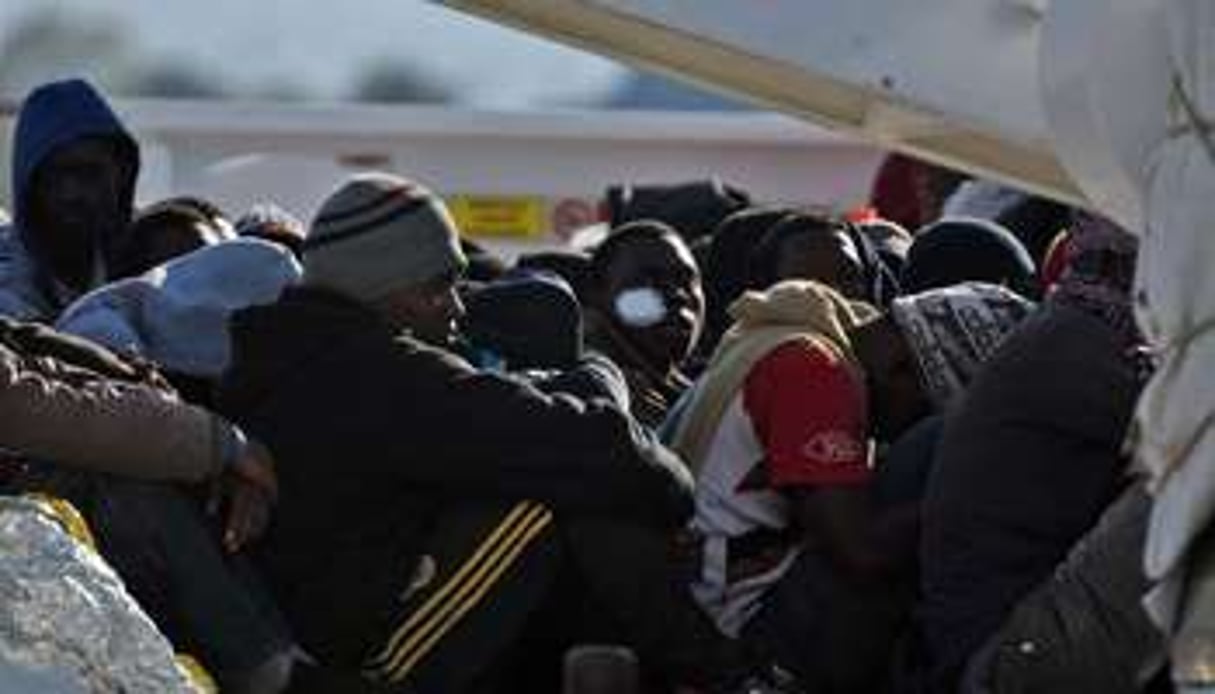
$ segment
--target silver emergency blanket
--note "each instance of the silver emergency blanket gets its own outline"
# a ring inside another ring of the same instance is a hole
[[[50,694],[86,692],[163,693],[198,691],[175,661],[172,647],[126,591],[119,578],[92,549],[72,536],[44,502],[24,498],[0,497],[0,686],[5,693],[28,692]]]

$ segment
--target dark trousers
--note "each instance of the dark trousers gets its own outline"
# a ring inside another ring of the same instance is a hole
[[[897,639],[907,625],[914,596],[914,579],[910,576],[879,582],[859,583],[846,578],[822,556],[811,551],[803,551],[779,582],[769,590],[763,606],[744,628],[741,637],[795,674],[805,690],[818,693],[880,692],[888,678]]]
[[[647,528],[597,519],[571,519],[563,528],[573,569],[586,586],[586,596],[601,619],[591,621],[615,629],[620,643],[632,647],[640,657],[644,669],[658,676],[651,678],[651,684],[665,680],[678,684],[707,688],[738,680],[761,661],[763,656],[753,652],[742,643],[722,635],[708,615],[695,603],[689,588],[693,566],[685,566],[673,549],[672,535]]]
[[[884,580],[861,584],[843,575],[822,555],[806,549],[764,599],[764,605],[745,627],[741,637],[794,673],[808,692],[881,692],[889,680],[900,639],[904,636],[915,597],[917,566],[909,565]],[[892,508],[917,502],[922,497],[944,421],[942,416],[929,416],[910,429],[886,451],[875,477],[875,495],[878,508]]]
[[[383,567],[401,577],[380,603],[387,617],[363,635],[346,634],[362,643],[365,688],[327,688],[325,681],[340,682],[339,672],[315,670],[301,673],[299,691],[436,692],[494,694],[559,692],[561,659],[567,648],[586,641],[630,646],[660,679],[703,685],[740,678],[748,662],[737,643],[723,637],[694,603],[674,565],[666,533],[608,519],[558,518],[531,502],[459,506],[443,512],[415,565],[398,569]]]

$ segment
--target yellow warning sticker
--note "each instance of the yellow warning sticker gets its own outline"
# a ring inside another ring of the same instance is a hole
[[[535,196],[453,195],[447,198],[449,208],[458,227],[463,234],[469,236],[512,238],[528,238],[542,236],[547,233],[546,220],[547,216],[544,198]]]

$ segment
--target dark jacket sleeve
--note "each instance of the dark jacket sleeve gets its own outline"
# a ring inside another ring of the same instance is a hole
[[[433,462],[407,465],[412,482],[432,485],[463,494],[533,498],[557,509],[584,513],[613,513],[649,523],[675,524],[684,522],[691,513],[691,477],[684,465],[609,399],[580,399],[567,394],[547,394],[520,379],[479,372],[458,359],[438,351],[405,349],[398,357],[409,362],[410,384],[421,421],[416,429],[426,440],[420,448],[437,452]],[[609,392],[621,390],[603,381],[620,378],[618,371],[590,363],[594,378]],[[419,441],[408,442],[409,448],[417,450]]]
[[[130,383],[89,374],[81,369],[64,365],[47,356],[30,361],[0,344],[0,421],[5,422],[0,449],[81,469],[155,480],[198,480],[216,472],[233,428],[215,415],[177,400],[172,394],[143,383]]]
[[[607,357],[589,350],[575,367],[564,371],[548,373],[539,378],[526,379],[543,392],[550,394],[563,393],[585,401],[596,400],[605,400],[623,412],[630,411],[630,402],[628,386],[622,371]]]

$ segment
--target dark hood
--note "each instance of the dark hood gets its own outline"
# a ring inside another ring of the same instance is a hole
[[[222,413],[241,419],[256,411],[260,403],[282,385],[295,378],[306,378],[350,341],[372,339],[384,341],[393,337],[393,330],[371,310],[352,300],[333,292],[314,288],[295,287],[287,289],[276,303],[237,311],[232,318],[232,363],[224,377],[218,405]]]
[[[462,327],[466,337],[476,347],[491,350],[503,357],[511,370],[569,368],[577,362],[582,353],[583,335],[581,307],[570,286],[556,275],[541,274],[518,274],[483,286],[467,294],[465,304],[467,312]]]
[[[87,137],[106,137],[117,143],[121,155],[127,162],[127,178],[123,183],[122,195],[124,208],[129,211],[132,207],[140,160],[138,145],[98,91],[84,79],[69,79],[43,85],[29,94],[23,103],[18,117],[13,140],[12,188],[14,205],[14,222],[24,245],[32,252],[37,248],[26,236],[34,232],[28,220],[29,208],[28,196],[37,170],[57,148]]]

